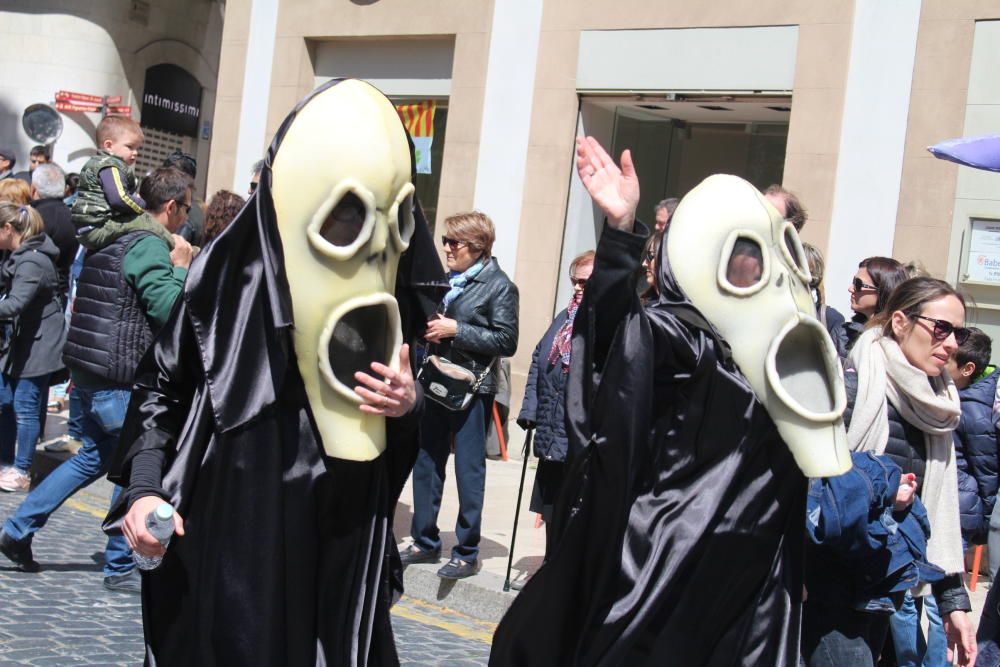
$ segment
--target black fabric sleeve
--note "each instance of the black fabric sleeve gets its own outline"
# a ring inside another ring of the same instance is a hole
[[[964,585],[961,574],[956,573],[948,575],[939,582],[932,584],[932,591],[939,607],[939,613],[943,617],[954,611],[963,611],[970,612],[972,608],[970,599]]]
[[[132,461],[131,474],[127,493],[129,506],[140,498],[148,496],[155,496],[168,500],[168,496],[161,486],[163,468],[165,457],[163,450],[157,449],[146,449],[136,454]]]
[[[585,313],[589,326],[593,327],[594,343],[591,361],[596,369],[601,369],[618,327],[625,318],[637,296],[636,287],[642,252],[649,231],[642,222],[636,221],[634,231],[629,233],[605,225],[597,248],[592,276],[588,282],[578,316]],[[575,321],[574,328],[580,324]]]

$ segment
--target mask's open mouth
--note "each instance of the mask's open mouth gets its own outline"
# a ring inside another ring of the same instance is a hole
[[[795,413],[808,420],[815,422],[832,422],[841,416],[846,405],[846,397],[840,368],[835,349],[827,333],[818,320],[800,315],[788,322],[779,333],[769,349],[766,364],[768,384],[782,402]]]
[[[374,376],[371,366],[372,361],[392,367],[401,344],[400,318],[397,303],[391,295],[384,293],[377,293],[368,296],[353,298],[338,306],[330,316],[321,334],[319,349],[319,363],[321,374],[330,386],[343,396],[356,403],[362,403],[361,399],[352,389],[359,384],[353,375],[360,370]]]

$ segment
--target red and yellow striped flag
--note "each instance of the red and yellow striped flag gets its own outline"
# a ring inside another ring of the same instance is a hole
[[[432,100],[417,103],[398,105],[396,107],[402,121],[412,137],[432,137],[434,117],[436,102]]]

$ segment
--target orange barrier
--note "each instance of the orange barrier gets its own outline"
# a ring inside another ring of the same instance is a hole
[[[499,412],[496,401],[494,401],[492,407],[493,420],[497,433],[500,447],[501,459],[504,461],[508,461],[507,448]]]
[[[976,590],[978,578],[980,572],[981,562],[984,545],[977,545],[974,550],[972,570],[969,585],[969,590],[973,592]]]

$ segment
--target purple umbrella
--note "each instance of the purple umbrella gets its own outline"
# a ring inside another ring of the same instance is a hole
[[[1000,133],[984,136],[952,139],[941,142],[927,149],[936,157],[979,169],[1000,172]]]

